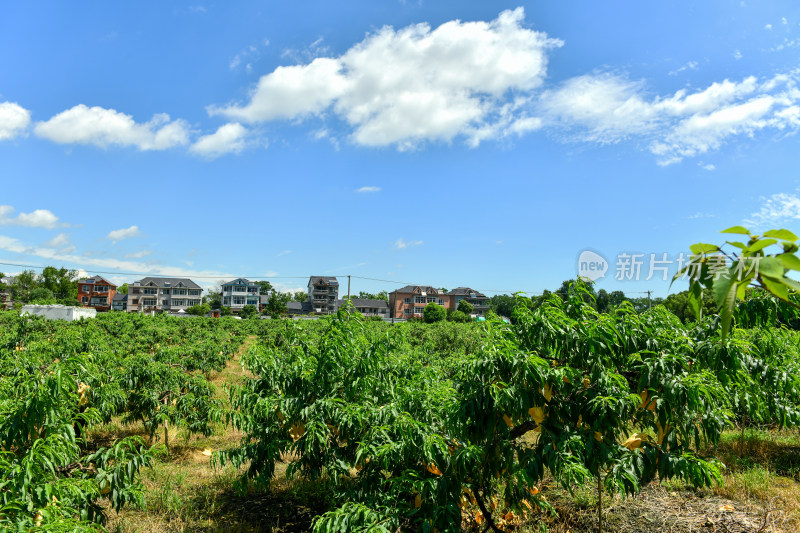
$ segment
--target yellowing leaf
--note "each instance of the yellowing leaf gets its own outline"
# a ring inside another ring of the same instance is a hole
[[[427,470],[431,473],[442,477],[442,473],[435,464],[432,463],[427,466]]]
[[[418,493],[417,493],[414,499],[414,506],[415,508],[419,508],[421,507],[422,499],[420,494]]]
[[[595,431],[594,434],[594,439],[599,442],[602,442],[603,438],[602,434],[599,432]]]
[[[513,424],[511,419],[507,414],[503,414],[503,419],[509,428],[513,428]]]
[[[213,452],[212,451],[210,448],[206,448],[200,453],[205,456],[211,456]]]
[[[640,448],[643,442],[647,442],[649,438],[648,435],[641,433],[636,433],[628,438],[623,445],[624,446],[632,450]]]
[[[529,408],[528,413],[534,420],[537,424],[541,424],[546,418],[545,412],[543,407],[538,406]]]
[[[551,401],[553,396],[552,386],[549,384],[545,384],[542,392],[544,397],[547,402]]]
[[[722,512],[731,512],[735,511],[735,507],[731,505],[727,504],[728,505],[724,505],[720,506],[718,510]]]

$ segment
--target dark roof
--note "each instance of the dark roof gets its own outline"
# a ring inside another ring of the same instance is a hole
[[[96,284],[102,282],[106,285],[116,287],[118,286],[112,283],[100,276],[96,276],[98,277],[88,278],[82,279],[77,281],[76,283],[81,284]]]
[[[123,301],[123,302],[127,301],[127,299],[128,295],[126,294],[116,293],[113,298],[113,301]]]
[[[313,312],[313,305],[309,302],[301,302],[291,301],[286,304],[288,314],[309,314]]]
[[[321,279],[325,281],[329,285],[338,286],[338,279],[334,276],[310,276],[310,283],[314,284]]]
[[[222,286],[235,284],[237,281],[241,280],[245,282],[248,286],[258,286],[258,284],[249,280],[245,278],[236,278],[236,279],[223,283]]]
[[[379,299],[368,299],[355,298],[351,299],[355,307],[373,307],[382,308],[380,307],[388,308],[388,304],[385,300]],[[347,300],[337,300],[337,306],[343,306]]]
[[[480,292],[467,287],[458,287],[447,292],[448,295],[463,295],[476,298],[489,298],[484,294]],[[475,296],[469,296],[471,292]]]
[[[175,288],[179,283],[183,283],[185,288],[200,289],[200,286],[191,280],[186,278],[175,278],[153,277],[146,277],[136,282],[141,286],[145,286],[153,282],[158,288]]]
[[[418,286],[423,292],[440,294],[439,290],[431,286],[413,285],[408,285],[392,292],[401,293],[413,293]]]

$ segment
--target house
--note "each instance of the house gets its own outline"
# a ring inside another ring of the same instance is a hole
[[[122,294],[118,293],[114,295],[112,302],[112,309],[115,311],[126,311],[127,307],[127,302],[128,294]]]
[[[111,311],[113,299],[116,293],[117,286],[100,276],[91,278],[85,278],[77,281],[77,285],[78,289],[77,298],[83,307],[92,307],[97,311]]]
[[[146,277],[129,285],[129,291],[127,303],[127,312],[169,311],[174,312],[193,306],[201,304],[202,289],[192,280],[184,278],[172,278]]]
[[[240,312],[242,308],[248,305],[255,306],[258,310],[260,307],[260,285],[243,278],[237,278],[237,279],[221,284],[222,306],[230,307],[232,312],[236,313]]]
[[[459,287],[448,291],[447,295],[452,297],[453,301],[453,308],[457,309],[460,301],[465,300],[473,306],[473,315],[478,316],[485,316],[490,309],[490,300],[488,296],[480,292],[467,287]]]
[[[313,304],[308,301],[304,302],[291,301],[286,303],[287,310],[287,314],[291,316],[308,315],[314,312],[314,308]]]
[[[339,285],[336,277],[328,276],[310,276],[308,284],[307,301],[313,305],[314,313],[327,314],[331,314],[336,313]]]
[[[436,303],[448,309],[455,309],[451,296],[431,286],[408,285],[389,293],[389,301],[390,315],[396,318],[403,318],[422,317],[425,306],[429,303]]]
[[[12,306],[11,290],[11,286],[14,280],[14,277],[0,277],[0,311],[10,309]]]
[[[366,317],[373,317],[377,316],[383,318],[390,318],[389,305],[385,300],[377,299],[370,299],[352,298],[351,300],[357,311]],[[337,304],[340,308],[345,302],[345,300],[338,300]]]

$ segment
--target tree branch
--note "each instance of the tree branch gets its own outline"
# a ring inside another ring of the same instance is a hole
[[[473,492],[477,503],[483,515],[487,521],[487,531],[489,527],[496,533],[505,533],[500,529],[498,528],[494,522],[491,514],[486,507],[478,490]]]

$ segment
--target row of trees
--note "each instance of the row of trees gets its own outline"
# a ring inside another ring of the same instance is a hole
[[[629,302],[638,313],[659,305],[663,305],[684,323],[690,322],[695,320],[689,301],[689,291],[684,291],[670,295],[665,298],[655,297],[628,297],[620,290],[608,292],[604,289],[596,290],[593,285],[587,284],[584,300],[600,313],[610,312],[624,302]],[[537,308],[552,295],[558,296],[565,302],[569,297],[571,288],[575,285],[576,279],[563,281],[559,288],[554,291],[545,290],[541,295],[530,297],[529,306],[533,309]],[[499,294],[492,297],[490,301],[491,310],[501,316],[511,317],[516,301],[513,295]],[[702,295],[704,315],[714,312],[715,307],[714,298],[707,289]]]
[[[8,285],[0,283],[0,292],[7,293],[12,301],[24,303],[59,303],[67,305],[80,305],[77,299],[77,284],[78,276],[77,271],[64,268],[57,268],[49,265],[39,274],[32,270],[25,270],[12,278]],[[5,277],[1,272],[0,278]]]

